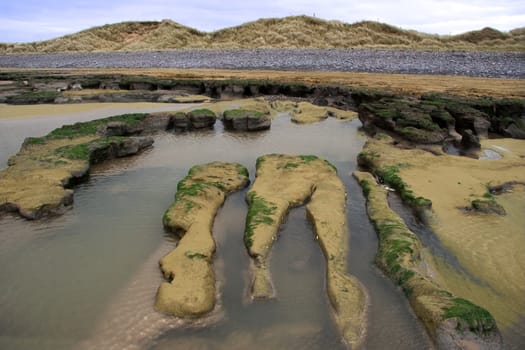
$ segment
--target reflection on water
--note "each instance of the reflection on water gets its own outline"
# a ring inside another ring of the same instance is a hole
[[[219,122],[215,129],[188,133],[167,133],[156,136],[155,147],[142,155],[96,166],[90,180],[76,189],[74,208],[63,216],[49,220],[30,222],[8,216],[0,220],[0,349],[130,348],[175,349],[269,348],[282,349],[332,349],[343,348],[331,315],[324,284],[324,261],[302,207],[291,212],[272,251],[271,268],[277,292],[277,300],[251,303],[246,300],[248,258],[242,240],[246,210],[243,192],[233,194],[219,213],[214,228],[217,247],[215,266],[219,282],[220,304],[216,314],[224,317],[208,327],[172,329],[179,324],[175,319],[155,313],[152,308],[154,295],[161,279],[157,259],[174,246],[174,239],[164,232],[160,218],[174,197],[177,182],[184,177],[191,165],[218,160],[239,162],[247,166],[253,179],[256,157],[269,153],[316,154],[335,164],[348,190],[348,212],[350,236],[349,271],[365,285],[371,296],[367,349],[423,349],[431,347],[428,338],[412,313],[403,294],[372,265],[378,240],[367,218],[360,188],[350,175],[356,167],[355,160],[365,139],[356,132],[360,122],[342,123],[332,119],[313,125],[297,125],[282,117],[275,120],[270,131],[253,134],[224,132]],[[30,136],[45,133],[44,129],[27,134],[16,123],[11,126],[14,135]],[[18,149],[20,141],[13,136],[9,149]],[[2,147],[2,160],[7,157]]]

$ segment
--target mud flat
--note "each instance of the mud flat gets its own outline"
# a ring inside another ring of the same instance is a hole
[[[267,265],[271,247],[277,236],[279,227],[292,207],[301,205],[310,199],[306,207],[308,217],[312,222],[327,263],[327,291],[335,313],[335,317],[344,339],[353,347],[359,347],[364,341],[366,321],[367,294],[359,281],[347,273],[346,261],[348,242],[348,234],[345,215],[345,201],[346,193],[344,185],[338,177],[335,168],[325,160],[312,156],[267,155],[258,158],[256,180],[247,195],[249,207],[246,222],[245,243],[253,260],[253,280],[251,290],[252,297],[256,299],[276,297]]]
[[[155,307],[158,311],[181,317],[193,317],[202,315],[211,311],[215,305],[215,279],[212,264],[213,255],[216,247],[212,234],[213,221],[219,208],[223,204],[227,194],[249,185],[248,170],[240,164],[232,163],[215,162],[192,167],[187,175],[178,185],[174,203],[170,207],[164,214],[163,223],[166,229],[179,235],[181,238],[176,248],[160,260],[160,267],[167,282],[162,283],[157,293]]]
[[[516,332],[523,328],[520,323],[525,314],[525,305],[522,297],[525,293],[525,261],[521,249],[525,244],[523,215],[517,212],[525,207],[522,185],[525,181],[524,141],[512,139],[481,139],[481,148],[493,150],[501,155],[501,159],[481,160],[444,154],[439,155],[420,149],[403,149],[396,146],[392,139],[383,134],[368,141],[359,157],[361,165],[366,166],[377,176],[399,192],[404,201],[424,215],[443,246],[456,256],[462,268],[468,272],[468,277],[437,258],[435,280],[445,288],[457,296],[468,299],[485,308],[493,314],[503,333],[517,327]]]

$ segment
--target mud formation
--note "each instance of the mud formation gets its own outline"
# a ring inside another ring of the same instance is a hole
[[[387,197],[387,189],[377,183],[372,174],[364,172],[355,172],[354,176],[359,180],[367,200],[367,209],[370,219],[374,225],[379,239],[379,248],[376,259],[377,263],[386,274],[403,289],[415,313],[422,321],[430,335],[436,343],[439,349],[503,349],[502,339],[494,318],[487,310],[453,294],[442,288],[428,272],[421,256],[423,247],[418,237],[407,227],[402,219],[388,206]]]
[[[253,278],[251,294],[254,299],[275,297],[268,266],[268,260],[271,247],[277,236],[279,227],[292,207],[301,205],[310,200],[306,206],[308,217],[313,224],[318,239],[326,260],[327,268],[327,292],[335,313],[336,321],[346,342],[354,349],[363,343],[366,327],[367,294],[359,281],[347,273],[346,261],[348,250],[348,230],[346,224],[346,193],[344,185],[338,177],[336,170],[330,163],[315,156],[266,155],[258,158],[256,180],[247,195],[249,207],[246,222],[245,243],[253,260],[252,268]]]
[[[156,310],[168,314],[186,318],[199,316],[209,312],[214,308],[216,292],[214,273],[212,263],[215,250],[215,242],[212,235],[213,222],[217,212],[228,194],[248,186],[249,181],[247,169],[240,164],[232,163],[216,162],[192,167],[186,177],[178,183],[175,200],[165,213],[163,219],[164,226],[167,230],[176,234],[180,237],[177,247],[160,260],[160,268],[167,281],[162,283],[158,290],[155,305]]]
[[[162,112],[147,114],[127,114],[63,126],[42,137],[30,137],[25,140],[19,152],[8,160],[8,168],[0,172],[0,211],[18,212],[22,216],[28,219],[36,219],[46,216],[61,213],[73,203],[73,186],[87,179],[91,165],[115,158],[133,155],[152,145],[154,141],[152,137],[146,135],[173,128],[178,122],[179,113]],[[187,122],[186,127],[193,129],[211,127],[215,123],[216,117],[214,112],[207,110],[194,110],[182,114]]]
[[[452,145],[460,149],[463,154],[476,157],[476,152],[480,150],[480,139],[485,139],[491,134],[521,139],[525,138],[525,101],[516,99],[469,98],[437,94],[426,94],[419,98],[413,97],[384,97],[374,101],[360,103],[359,108],[359,118],[368,132],[373,135],[377,132],[386,132],[400,140],[414,144],[432,144],[446,147]]]
[[[269,113],[265,113],[258,111],[252,110],[234,109],[224,111],[223,116],[223,122],[226,128],[228,129],[240,131],[253,131],[266,130],[271,127],[271,119]]]

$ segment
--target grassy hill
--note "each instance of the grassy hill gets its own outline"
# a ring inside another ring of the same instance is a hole
[[[0,44],[0,53],[68,52],[123,51],[210,48],[217,49],[240,48],[383,48],[406,49],[441,50],[525,51],[525,28],[516,29],[509,32],[501,32],[491,28],[486,28],[453,36],[443,36],[427,34],[411,30],[405,30],[383,23],[366,21],[350,24],[338,21],[329,21],[307,16],[293,16],[293,17],[262,19],[237,26],[208,33],[184,26],[169,20],[157,22],[124,22],[96,27],[73,34],[50,40],[30,43]]]

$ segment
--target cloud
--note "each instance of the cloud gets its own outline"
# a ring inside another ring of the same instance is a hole
[[[454,34],[490,26],[500,30],[508,30],[525,25],[525,1],[506,0],[497,2],[485,0],[464,1],[454,0],[439,1],[435,0],[378,0],[365,2],[361,0],[330,0],[322,2],[315,0],[291,0],[241,1],[237,0],[210,1],[151,0],[147,1],[133,0],[27,0],[25,1],[3,1],[0,5],[0,42],[29,41],[48,39],[104,24],[135,20],[152,20],[171,19],[182,24],[206,31],[211,31],[266,17],[280,17],[303,14],[326,19],[334,19],[351,23],[363,20],[374,20],[384,22],[407,29],[413,29],[431,33]]]

